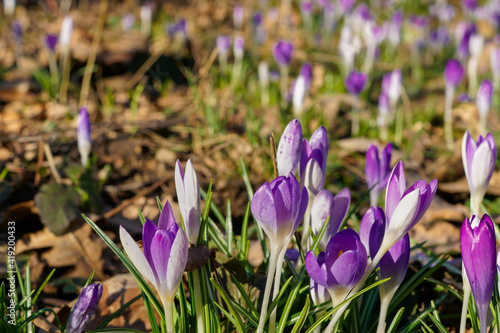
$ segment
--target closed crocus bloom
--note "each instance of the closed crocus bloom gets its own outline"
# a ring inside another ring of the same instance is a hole
[[[490,51],[490,65],[495,89],[498,89],[500,86],[500,48],[492,48]]]
[[[477,94],[476,99],[476,103],[478,110],[480,122],[480,132],[482,135],[486,134],[486,119],[491,105],[491,101],[493,93],[493,85],[491,81],[487,80],[483,80],[480,85]]]
[[[333,306],[335,306],[342,302],[351,289],[360,279],[365,271],[367,262],[367,253],[357,233],[351,229],[344,229],[331,238],[327,246],[326,252],[321,252],[316,258],[311,250],[305,258],[305,265],[308,273],[313,280],[320,285],[328,289],[331,295]]]
[[[276,178],[270,183],[263,184],[255,193],[251,201],[251,210],[253,215],[268,237],[271,251],[269,261],[266,284],[257,332],[262,333],[266,322],[266,316],[273,279],[274,276],[274,285],[273,300],[277,297],[279,290],[282,265],[286,253],[286,249],[304,216],[308,203],[308,194],[306,188],[301,186],[293,174],[290,172],[288,176],[280,176]],[[277,311],[273,310],[269,318],[269,327],[275,327]]]
[[[295,83],[293,90],[293,94],[292,98],[294,113],[297,115],[301,113],[303,108],[303,105],[306,94],[309,89],[311,83],[312,77],[312,68],[310,64],[307,63],[302,66],[298,77]]]
[[[404,172],[403,162],[401,160],[393,169],[389,178],[386,191],[385,209],[387,222],[383,241],[381,249],[385,252],[404,236],[420,219],[427,210],[435,195],[437,188],[437,179],[427,183],[423,180],[418,181],[406,190],[406,182]]]
[[[67,16],[63,19],[62,23],[59,37],[59,41],[62,53],[63,52],[67,52],[69,48],[70,43],[73,29],[73,20],[71,16]]]
[[[350,94],[358,96],[363,90],[365,86],[367,78],[367,74],[360,72],[352,71],[349,75],[345,81],[345,84],[346,88]]]
[[[66,327],[66,333],[79,333],[83,331],[94,315],[98,307],[103,291],[103,286],[99,283],[93,283],[84,288],[83,288],[75,305],[72,310],[67,322]]]
[[[244,7],[240,5],[238,5],[234,7],[233,12],[233,22],[235,29],[241,30],[243,24],[244,14]]]
[[[479,136],[477,144],[472,138],[468,130],[464,135],[462,143],[462,159],[466,176],[468,183],[471,196],[471,209],[473,214],[478,215],[480,210],[479,208],[485,194],[495,167],[497,152],[495,141],[490,132],[485,137]]]
[[[181,215],[183,219],[188,240],[192,244],[197,244],[198,237],[200,229],[201,210],[200,205],[200,191],[196,173],[192,164],[191,160],[188,160],[186,165],[185,174],[183,171],[179,160],[177,160],[175,168],[175,180],[176,190],[180,208]]]
[[[136,268],[147,280],[153,284],[159,295],[165,309],[165,314],[168,332],[173,332],[173,316],[172,312],[175,295],[180,284],[187,261],[188,249],[188,241],[185,232],[177,225],[168,200],[163,209],[157,226],[147,218],[143,228],[142,237],[143,253],[137,244],[126,230],[120,226],[120,240],[125,251]]]
[[[245,42],[244,38],[240,36],[236,36],[238,37],[235,37],[233,51],[235,58],[240,61],[243,59],[244,52],[244,48]]]
[[[487,312],[491,299],[495,280],[496,262],[496,246],[495,233],[492,220],[486,213],[481,219],[474,215],[470,220],[466,218],[462,225],[460,237],[463,264],[476,302],[477,312],[480,322],[480,328],[481,332],[487,332]]]
[[[80,152],[82,166],[86,167],[88,159],[91,149],[91,127],[90,118],[86,107],[82,107],[79,113],[77,129],[77,139],[79,154]]]
[[[273,54],[276,62],[281,66],[287,66],[290,64],[294,47],[292,43],[282,40],[278,41],[273,47]]]
[[[480,56],[484,46],[484,38],[479,34],[473,34],[470,36],[469,43],[469,50],[471,57],[476,57],[476,58]]]
[[[303,139],[301,156],[300,157],[300,164],[299,168],[301,181],[311,193],[315,195],[324,188],[326,173],[326,168],[329,145],[329,141],[326,127],[320,126],[312,135],[310,140]]]
[[[45,36],[44,43],[44,44],[51,53],[55,52],[55,50],[58,40],[58,36],[54,34],[48,34]]]
[[[346,216],[350,205],[350,198],[351,200],[350,192],[347,188],[343,188],[335,197],[329,190],[321,190],[314,199],[311,209],[311,229],[314,235],[318,235],[324,224],[328,220],[328,225],[323,237],[320,241],[319,248],[325,250],[331,238],[338,232],[343,220]]]
[[[286,127],[280,139],[277,150],[277,160],[278,176],[286,176],[290,173],[295,174],[301,158],[302,146],[302,142],[303,138],[301,125],[298,119],[293,119]]]
[[[252,213],[269,238],[272,244],[283,244],[285,241],[290,240],[302,220],[307,206],[308,198],[307,192],[304,187],[301,187],[294,175],[290,173],[289,176],[280,176],[276,178],[270,183],[263,184],[255,193],[251,201],[251,209]]]
[[[370,206],[376,206],[380,192],[386,187],[390,171],[390,164],[392,153],[392,144],[388,143],[379,155],[378,147],[371,143],[366,154],[365,174],[368,186],[370,190]]]
[[[464,69],[463,67],[458,60],[454,59],[450,59],[446,64],[445,69],[444,75],[445,75],[446,84],[449,85],[454,88],[462,81],[464,74]]]
[[[400,97],[402,88],[402,75],[400,70],[395,70],[392,72],[384,75],[382,83],[382,88],[384,92],[388,97],[391,105],[395,106]]]
[[[228,36],[220,35],[222,36],[218,36],[216,40],[217,49],[219,54],[228,54],[231,44],[231,38],[232,37]]]

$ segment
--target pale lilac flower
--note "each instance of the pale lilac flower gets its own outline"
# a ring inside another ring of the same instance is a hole
[[[227,55],[230,49],[231,43],[231,37],[229,36],[221,35],[217,37],[216,41],[217,49],[219,54],[223,54]]]
[[[151,32],[152,17],[153,15],[154,3],[149,2],[141,6],[140,11],[141,33],[146,36],[149,36]]]
[[[16,0],[3,0],[4,6],[4,12],[6,16],[13,16],[15,11],[16,4]]]
[[[401,37],[401,29],[402,23],[404,16],[403,12],[399,10],[395,10],[393,14],[389,25],[388,34],[388,39],[392,46],[395,47],[399,45]]]
[[[464,69],[463,67],[458,60],[454,59],[450,59],[447,63],[445,67],[444,75],[446,80],[446,84],[454,88],[462,81],[464,74]]]
[[[169,202],[167,201],[161,213],[158,226],[147,218],[143,228],[142,237],[143,252],[127,231],[121,225],[120,230],[120,239],[123,247],[128,256],[136,268],[157,290],[164,307],[167,327],[167,332],[173,332],[173,318],[172,316],[173,304],[177,290],[182,280],[183,273],[187,262],[188,248],[188,240],[184,231],[178,225],[172,212]]]
[[[245,40],[244,39],[242,36],[236,36],[234,40],[233,51],[234,55],[236,60],[240,61],[243,59],[244,53]]]
[[[197,244],[200,228],[201,211],[200,204],[200,191],[197,176],[191,161],[189,159],[186,164],[185,173],[183,171],[179,160],[177,160],[175,167],[175,184],[181,215],[183,220],[187,238],[191,244]]]
[[[244,16],[244,7],[241,5],[236,5],[233,10],[233,22],[235,29],[240,30],[242,29]]]
[[[387,95],[391,106],[395,107],[401,95],[402,87],[402,77],[401,70],[398,69],[384,75],[382,82],[382,89],[383,93]]]
[[[70,315],[66,324],[66,328],[65,332],[70,333],[79,333],[83,332],[86,326],[90,321],[94,315],[98,307],[103,291],[103,286],[99,283],[93,283],[82,289],[80,294],[76,303],[71,311]]]
[[[129,13],[125,15],[124,15],[121,22],[121,26],[123,31],[127,32],[131,30],[135,22],[135,18],[134,14],[130,13]]]
[[[304,100],[311,83],[312,77],[312,68],[310,64],[307,63],[302,66],[299,75],[292,90],[292,97],[294,113],[297,115],[301,113],[302,111]]]
[[[315,195],[324,188],[326,176],[326,168],[329,145],[328,135],[325,127],[320,126],[312,135],[310,140],[303,138],[299,169],[301,182],[305,185],[309,192]]]
[[[297,119],[293,119],[286,127],[280,139],[277,150],[277,160],[278,176],[285,176],[290,173],[295,174],[301,158],[302,148],[303,143],[302,142],[303,137],[301,124]]]
[[[500,48],[492,48],[490,51],[490,65],[493,78],[493,84],[496,90],[500,87]]]
[[[79,113],[77,129],[77,141],[79,153],[80,153],[82,166],[87,167],[88,159],[91,149],[91,127],[90,118],[86,107],[82,107]]]
[[[59,42],[61,49],[62,52],[67,52],[69,49],[69,47],[72,35],[73,27],[73,20],[71,16],[67,16],[63,19],[62,23],[59,38]]]
[[[488,80],[483,80],[479,87],[476,97],[476,103],[478,110],[480,121],[481,133],[483,134],[486,129],[486,118],[488,113],[491,106],[491,102],[493,91],[493,84]]]
[[[480,213],[479,208],[487,189],[494,170],[497,154],[497,149],[495,141],[490,132],[485,137],[479,136],[476,144],[468,131],[464,134],[462,145],[462,159],[466,177],[468,182],[471,198],[471,209],[473,214],[477,215]]]
[[[335,196],[329,191],[325,189],[319,192],[314,199],[311,209],[311,229],[314,235],[317,237],[324,224],[328,219],[328,225],[322,239],[320,240],[319,247],[322,250],[326,250],[328,243],[333,236],[338,232],[343,221],[347,215],[349,209],[351,196],[350,195],[350,191],[346,188],[344,188]]]

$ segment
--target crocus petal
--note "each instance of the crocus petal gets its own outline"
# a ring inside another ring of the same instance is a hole
[[[175,185],[180,209],[183,220],[187,214],[185,212],[187,211],[187,207],[184,197],[185,199],[186,193],[185,195],[184,177],[184,173],[181,165],[179,160],[177,160],[175,166]]]
[[[120,225],[120,240],[125,251],[128,256],[134,265],[141,274],[158,289],[158,285],[156,277],[145,256],[137,244],[127,231]]]
[[[183,230],[179,228],[174,234],[175,238],[171,247],[169,262],[166,277],[166,282],[167,288],[172,296],[173,297],[178,287],[181,282],[183,274],[187,261],[188,244],[188,240],[186,235]]]
[[[378,149],[374,144],[371,144],[366,153],[365,172],[366,178],[369,189],[379,182],[380,168],[380,162],[379,158]]]
[[[405,234],[413,227],[413,223],[418,213],[420,202],[420,190],[417,189],[404,196],[397,206],[391,218],[387,224],[385,233],[383,243],[388,248],[392,246]]]
[[[143,227],[142,233],[142,237],[144,254],[147,260],[150,265],[152,264],[151,251],[151,242],[155,235],[158,230],[158,228],[151,220],[147,219]]]
[[[251,202],[251,208],[252,214],[256,219],[264,230],[267,236],[271,239],[275,239],[277,228],[277,219],[275,206],[275,202],[272,190],[269,183],[265,183],[255,192]]]
[[[300,159],[302,147],[302,128],[300,123],[297,119],[293,119],[286,127],[279,142],[277,152],[277,164],[279,176],[287,176],[290,172],[295,174]]]
[[[402,198],[406,189],[406,182],[404,172],[404,166],[401,160],[393,169],[389,178],[386,191],[385,210],[387,219],[390,220],[395,210]]]
[[[335,195],[333,209],[331,213],[331,217],[329,227],[330,232],[333,234],[337,233],[343,221],[347,215],[349,209],[351,197],[350,192],[348,188],[344,188]]]
[[[167,200],[164,205],[161,213],[159,219],[158,225],[159,229],[167,229],[172,225],[177,223],[174,215],[169,201]]]
[[[89,322],[94,315],[98,307],[99,302],[102,296],[103,290],[103,286],[99,283],[94,283],[89,285],[82,290],[76,303],[71,312],[70,316],[67,321],[66,332],[71,333],[79,333],[84,331],[85,327]]]
[[[317,259],[312,251],[311,251],[306,255],[305,262],[305,266],[308,273],[311,278],[312,279],[317,283],[322,286],[327,288],[329,287],[327,283],[327,274],[324,268],[319,265]]]
[[[491,178],[494,167],[495,161],[493,158],[492,150],[490,148],[488,144],[484,143],[485,144],[480,144],[475,153],[474,158],[472,162],[471,169],[473,171],[471,175],[472,179],[473,188],[469,189],[472,191],[479,190],[483,196],[485,192]]]
[[[410,256],[410,246],[409,235],[405,234],[400,240],[387,251],[380,261],[379,268],[380,266],[379,274],[381,279],[390,278],[390,280],[383,284],[385,290],[397,289],[403,280],[407,270]]]
[[[360,224],[360,229],[359,234],[361,241],[367,250],[371,258],[374,258],[379,249],[383,239],[385,230],[385,214],[382,208],[378,207],[370,207],[366,212],[363,217]]]
[[[330,286],[334,285],[338,285],[351,287],[358,282],[362,275],[364,271],[365,266],[361,267],[359,264],[359,255],[354,251],[348,251],[343,253],[342,253],[331,267],[331,269],[328,275],[329,280],[328,282]]]
[[[166,294],[168,290],[166,282],[168,265],[171,257],[171,252],[173,240],[173,235],[170,235],[168,231],[164,230],[159,230],[155,235],[151,243],[151,247],[152,267],[156,273],[158,278],[159,287],[159,291],[162,296]]]

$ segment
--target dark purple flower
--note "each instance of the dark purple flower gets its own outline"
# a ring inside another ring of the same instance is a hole
[[[496,244],[495,233],[493,223],[489,215],[485,214],[481,219],[474,215],[470,221],[467,217],[463,223],[461,229],[460,237],[463,265],[469,281],[476,305],[481,328],[481,332],[486,331],[487,320],[487,313],[491,299],[494,285],[496,268]]]
[[[295,267],[297,263],[299,258],[300,258],[300,254],[299,250],[298,250],[294,248],[286,250],[286,256],[290,261],[294,267]]]
[[[477,1],[475,0],[462,0],[462,3],[466,10],[473,12],[477,7]]]
[[[458,60],[454,59],[450,59],[446,64],[444,74],[447,86],[448,85],[450,85],[455,88],[460,83],[464,76],[464,69],[463,67]]]
[[[82,333],[85,327],[90,321],[94,315],[98,307],[103,291],[103,286],[99,283],[93,283],[84,288],[83,288],[75,305],[72,310],[67,322],[66,327],[66,333]]]
[[[261,12],[256,12],[253,16],[252,18],[252,22],[255,28],[256,27],[261,25],[263,20],[263,16]]]
[[[78,148],[81,158],[82,165],[85,167],[87,166],[88,157],[90,153],[91,149],[91,126],[89,114],[86,107],[82,107],[79,113],[77,129],[77,140]]]
[[[312,66],[308,63],[304,63],[301,68],[299,73],[299,77],[300,76],[304,77],[305,81],[306,87],[309,87],[311,83],[312,77]]]
[[[346,77],[345,84],[346,88],[350,94],[358,96],[363,90],[365,86],[367,79],[367,75],[364,73],[360,72],[352,71],[347,78]]]
[[[392,144],[388,143],[381,152],[380,156],[377,146],[371,144],[366,153],[365,173],[368,186],[371,190],[370,192],[371,206],[376,206],[380,192],[386,187],[390,171],[390,164],[392,153]]]
[[[51,52],[55,52],[55,48],[57,44],[58,40],[58,36],[54,34],[47,34],[45,37],[45,44],[49,51],[50,50]]]
[[[388,250],[379,262],[379,275],[381,279],[391,278],[391,279],[379,287],[382,294],[391,294],[393,295],[403,280],[406,274],[409,262],[410,252],[410,242],[408,232],[394,245]]]
[[[294,175],[301,159],[303,141],[302,128],[298,119],[293,119],[286,127],[279,141],[277,152],[277,161],[278,175],[285,176],[292,172]]]
[[[410,22],[416,27],[420,29],[427,27],[429,23],[429,18],[425,16],[416,15],[412,15],[411,17],[410,15]]]
[[[274,45],[273,50],[273,54],[276,62],[281,66],[287,66],[290,64],[294,47],[292,43],[282,40],[281,40],[275,44]]]
[[[167,32],[168,34],[171,38],[178,34],[184,37],[188,36],[187,35],[187,23],[185,19],[181,18],[179,21],[169,25],[167,28]]]
[[[472,23],[464,25],[464,29],[459,39],[459,44],[457,50],[458,55],[462,59],[466,59],[469,55],[469,44],[471,36],[476,33],[476,26]]]
[[[367,252],[360,239],[358,234],[352,229],[344,229],[332,237],[327,246],[326,252],[321,252],[316,258],[311,250],[307,255],[305,261],[305,265],[308,273],[313,280],[320,285],[329,289],[333,295],[333,301],[334,305],[339,304],[346,296],[352,288],[360,279],[365,271],[367,262]]]
[[[276,246],[280,247],[288,243],[302,221],[308,202],[308,195],[305,187],[301,187],[294,175],[290,173],[289,176],[280,176],[276,178],[270,183],[264,183],[255,193],[251,201],[251,210],[253,215],[268,237],[272,246]]]
[[[21,23],[19,20],[16,19],[12,22],[11,27],[11,33],[16,43],[18,43],[20,42],[22,38],[23,30]]]
[[[361,241],[367,250],[369,256],[373,259],[377,253],[382,243],[384,235],[386,221],[384,212],[382,208],[375,206],[371,206],[365,213],[361,221],[359,234]]]

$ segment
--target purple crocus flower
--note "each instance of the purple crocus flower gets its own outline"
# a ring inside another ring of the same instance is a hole
[[[182,18],[179,21],[168,25],[167,28],[167,34],[172,38],[176,36],[176,35],[184,37],[188,36],[187,35],[187,24],[186,19]]]
[[[437,188],[437,179],[427,183],[423,180],[418,181],[406,190],[406,182],[404,172],[403,162],[401,160],[393,169],[389,178],[386,191],[385,209],[387,221],[383,243],[381,247],[385,252],[404,236],[420,219],[427,210],[435,195]]]
[[[469,45],[471,36],[476,33],[476,27],[475,25],[471,23],[472,24],[466,24],[465,23],[463,32],[460,35],[459,44],[457,50],[458,56],[462,59],[466,59],[469,55]]]
[[[390,25],[388,31],[388,39],[392,46],[395,47],[400,44],[401,34],[401,29],[402,23],[404,16],[403,12],[400,10],[395,10],[391,18]]]
[[[303,138],[301,125],[298,119],[294,119],[285,128],[279,142],[277,152],[277,160],[278,176],[284,176],[290,173],[295,174],[301,158],[302,148],[302,140]]]
[[[333,236],[338,232],[343,221],[346,216],[349,209],[351,196],[350,195],[350,191],[346,188],[344,188],[335,196],[329,191],[325,189],[319,192],[314,199],[311,208],[311,231],[317,236],[328,218],[328,225],[322,239],[320,240],[319,247],[322,250],[326,250],[328,243]]]
[[[382,89],[383,93],[389,97],[390,104],[395,107],[397,102],[401,96],[402,86],[402,75],[401,70],[395,70],[389,73],[388,73],[383,76],[382,85]]]
[[[243,60],[245,42],[244,38],[241,36],[236,36],[234,40],[233,51],[235,58],[241,61],[242,58]]]
[[[127,13],[129,14],[124,15],[121,22],[122,30],[126,32],[130,31],[132,28],[135,22],[135,18],[134,14],[130,13]]]
[[[89,114],[86,107],[82,107],[79,113],[77,129],[77,141],[79,153],[80,153],[82,166],[86,167],[88,159],[91,149],[91,126]]]
[[[225,54],[227,55],[230,49],[231,43],[231,38],[232,37],[228,36],[221,35],[217,37],[216,41],[217,49],[219,54]]]
[[[318,305],[327,301],[331,300],[331,297],[328,288],[325,287],[317,283],[311,278],[310,281],[310,291],[311,299],[314,305]]]
[[[54,34],[50,34],[50,33],[46,35],[44,41],[45,45],[50,52],[54,53],[58,40],[58,36]]]
[[[67,322],[66,327],[66,333],[82,333],[85,327],[90,321],[94,315],[98,307],[103,291],[103,286],[99,283],[93,283],[82,289],[78,299],[72,310]]]
[[[403,280],[406,274],[409,262],[410,252],[410,242],[408,232],[394,245],[387,251],[380,261],[379,266],[380,267],[379,272],[380,279],[392,278],[391,279],[379,287],[382,298],[386,295],[391,295],[391,300],[392,297]]]
[[[288,176],[280,176],[276,178],[270,183],[264,183],[255,193],[251,201],[251,210],[260,227],[262,227],[269,239],[271,251],[269,261],[266,284],[257,332],[263,332],[272,284],[274,276],[274,287],[273,300],[278,295],[282,266],[287,247],[304,216],[308,203],[308,196],[307,191],[304,186],[301,186],[293,174],[290,172]],[[274,327],[276,319],[276,312],[272,311],[269,325]]]
[[[490,65],[493,78],[493,84],[496,90],[500,87],[500,48],[492,48],[490,51]]]
[[[320,126],[312,135],[310,140],[303,139],[299,170],[301,180],[311,194],[315,195],[324,188],[326,173],[326,168],[329,145],[328,134],[326,128]]]
[[[351,72],[347,78],[346,77],[345,84],[346,88],[350,94],[357,96],[362,92],[365,86],[367,80],[367,76],[366,74],[361,72],[351,71]]]
[[[462,4],[467,11],[473,12],[477,7],[477,1],[475,0],[463,0],[462,3]]]
[[[280,66],[289,66],[290,63],[292,58],[292,54],[294,49],[293,43],[289,42],[283,40],[280,40],[280,41],[273,45],[273,53],[275,60],[278,64]]]
[[[462,81],[464,74],[464,69],[463,67],[457,59],[450,59],[446,64],[444,74],[446,82],[447,85],[452,87],[454,89]]]
[[[179,160],[177,160],[175,167],[175,184],[181,215],[184,222],[187,238],[191,244],[197,244],[200,228],[201,211],[200,204],[200,193],[199,186],[195,170],[190,159],[186,162],[185,174],[183,171]]]
[[[332,299],[333,306],[340,304],[352,288],[361,278],[366,269],[367,259],[367,252],[360,239],[358,234],[352,229],[344,229],[332,237],[327,246],[326,252],[321,252],[317,258],[311,250],[305,258],[305,265],[308,273],[313,280],[320,285],[329,289]]]
[[[366,156],[365,173],[368,186],[370,190],[370,206],[376,206],[380,192],[386,187],[390,171],[390,162],[392,154],[392,144],[388,143],[381,152],[381,155],[378,149],[374,144],[371,144],[367,151]]]
[[[464,135],[462,143],[462,159],[465,172],[469,187],[471,198],[471,209],[473,214],[477,215],[480,213],[479,208],[485,194],[494,170],[497,154],[497,150],[495,141],[491,133],[488,133],[485,137],[479,136],[476,144],[468,131]]]
[[[235,29],[240,30],[241,30],[243,24],[244,14],[244,7],[240,5],[238,5],[234,7],[233,12],[233,22]]]
[[[493,223],[489,215],[485,214],[481,219],[474,215],[470,220],[466,218],[463,223],[461,229],[460,237],[463,265],[469,281],[476,305],[478,315],[480,322],[480,332],[487,332],[487,313],[491,299],[495,280],[496,262],[496,246],[495,233]]]
[[[304,0],[306,1],[302,1],[300,5],[301,11],[303,15],[311,15],[313,7],[313,2],[310,0]]]
[[[20,43],[21,39],[22,39],[23,29],[20,21],[16,19],[12,21],[11,28],[11,33],[13,38],[16,43]]]
[[[301,187],[294,175],[290,173],[289,176],[280,176],[276,178],[270,183],[263,184],[255,193],[251,201],[251,210],[253,215],[264,230],[270,240],[272,245],[277,244],[280,246],[287,241],[289,242],[294,233],[300,224],[304,215],[308,200],[307,192],[303,186]]]
[[[355,2],[355,0],[339,0],[339,5],[341,10],[344,14],[349,12],[352,8]]]
[[[493,85],[491,81],[487,80],[483,80],[480,85],[477,94],[476,99],[476,103],[479,113],[480,120],[481,126],[481,132],[484,132],[486,127],[486,117],[491,106],[491,102],[493,91]]]
[[[167,327],[167,331],[174,331],[172,312],[176,292],[182,280],[183,273],[187,262],[188,248],[188,240],[184,231],[178,225],[174,216],[169,202],[167,201],[162,210],[159,221],[158,226],[147,218],[143,228],[142,237],[143,252],[127,231],[121,225],[120,230],[120,238],[123,248],[134,265],[137,269],[157,290],[164,307]]]
[[[298,249],[293,248],[291,249],[286,250],[286,256],[290,261],[294,267],[294,269],[300,257],[300,253]]]

